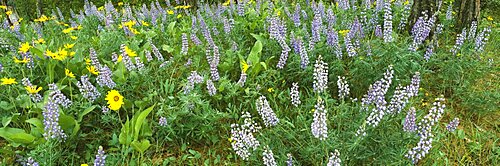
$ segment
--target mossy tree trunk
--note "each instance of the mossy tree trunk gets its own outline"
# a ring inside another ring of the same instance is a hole
[[[457,14],[455,17],[456,22],[454,27],[455,27],[457,31],[461,31],[461,29],[470,25],[472,21],[477,21],[479,17],[480,13],[480,0],[456,0],[452,3],[454,3],[454,10]],[[438,9],[438,4],[436,0],[414,0],[409,19],[409,30],[411,28],[418,18],[418,17],[422,16],[424,12],[429,16],[432,16]],[[446,8],[441,7],[440,12],[446,12]]]

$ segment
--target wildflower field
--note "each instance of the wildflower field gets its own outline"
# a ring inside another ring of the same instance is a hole
[[[452,0],[438,0],[425,11],[414,14],[416,4],[425,1],[389,0],[284,1],[260,0],[246,0],[189,4],[181,1],[160,0],[150,3],[109,2],[97,5],[86,0],[79,11],[62,11],[57,7],[34,18],[21,18],[14,6],[0,4],[0,165],[46,166],[125,165],[135,166],[164,165],[373,165],[500,165],[500,109],[499,22],[500,16],[484,13],[470,22],[457,23],[464,14],[459,12],[460,4]]]

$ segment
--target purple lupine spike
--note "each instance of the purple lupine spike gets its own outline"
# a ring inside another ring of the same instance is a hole
[[[392,18],[391,3],[387,1],[384,5],[384,27],[383,34],[384,42],[391,42],[393,41],[392,32]]]

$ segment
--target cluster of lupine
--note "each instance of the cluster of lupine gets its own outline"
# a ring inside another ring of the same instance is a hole
[[[61,128],[59,124],[59,106],[55,100],[49,99],[45,106],[44,105],[44,110],[42,114],[44,118],[43,120],[44,128],[44,132],[43,136],[44,136],[46,140],[53,139],[60,139],[64,140],[67,136]]]
[[[401,18],[398,28],[400,30],[404,30],[406,28],[406,24],[408,19],[408,15],[409,16],[412,5],[411,3],[408,3],[404,5],[404,8],[402,13],[401,14]]]
[[[460,50],[462,45],[463,45],[464,42],[467,37],[467,32],[465,27],[463,30],[462,28],[462,33],[458,34],[457,33],[457,37],[455,43],[455,44],[451,50],[449,51],[453,54],[451,55],[457,55],[457,54]]]
[[[417,20],[413,26],[411,33],[413,37],[413,41],[409,48],[410,51],[416,51],[420,46],[427,38],[431,32],[431,28],[435,25],[436,15],[434,15],[429,18],[428,19],[429,16],[424,12]]]
[[[289,53],[291,49],[286,42],[287,29],[286,26],[285,22],[280,19],[280,18],[276,16],[268,19],[269,25],[268,29],[270,36],[271,39],[276,40],[279,44],[281,46],[282,50],[279,61],[277,65],[277,68],[282,69],[286,64],[286,62],[288,58]]]
[[[49,84],[49,90],[51,90],[51,92],[49,94],[49,99],[55,104],[63,106],[65,108],[67,108],[72,105],[72,101],[70,100],[59,90],[57,85],[53,83],[51,84]]]
[[[98,152],[94,161],[94,166],[105,166],[106,159],[107,155],[106,156],[102,146],[99,146]]]
[[[384,42],[391,42],[393,41],[392,32],[392,17],[391,4],[389,1],[385,1],[384,4],[384,29],[383,33]]]
[[[327,138],[328,130],[326,120],[327,122],[327,112],[325,108],[325,103],[321,97],[318,97],[313,116],[313,121],[311,125],[311,131],[313,135],[315,138],[319,138],[320,140],[324,140]]]
[[[18,156],[18,158],[17,162],[23,166],[39,166],[39,163],[35,161],[32,157],[24,158],[22,156]]]
[[[263,162],[263,164],[267,166],[276,166],[277,164],[275,160],[274,155],[272,151],[269,147],[269,146],[266,145],[264,148],[264,152],[262,153],[263,157],[262,156]]]
[[[191,76],[188,76],[187,80],[188,80],[187,84],[184,88],[184,94],[188,94],[193,88],[194,90],[194,85],[197,84],[202,83],[203,81],[203,77],[199,75],[196,71],[192,71],[190,75]]]
[[[411,84],[407,86],[403,87],[400,84],[396,89],[393,96],[392,96],[391,100],[387,109],[387,113],[394,114],[399,114],[409,101],[410,98],[418,95],[418,93],[420,85],[420,73],[416,72],[412,79]]]
[[[331,152],[330,155],[327,165],[328,166],[340,166],[341,164],[340,153],[336,148],[335,150],[332,154]]]
[[[459,118],[454,118],[448,125],[447,123],[446,129],[451,132],[455,131],[459,124]]]
[[[420,138],[416,146],[409,150],[405,156],[409,159],[415,164],[420,160],[427,155],[432,147],[432,143],[434,136],[432,132],[432,128],[439,120],[441,118],[445,108],[445,105],[441,103],[444,102],[444,98],[437,98],[428,114],[418,123],[417,128],[417,133]]]
[[[289,153],[287,154],[287,158],[286,165],[289,166],[293,166],[293,158],[291,154]]]
[[[236,153],[238,155],[244,160],[247,160],[250,155],[251,155],[251,151],[249,150],[255,150],[259,145],[260,147],[260,142],[254,137],[253,133],[259,132],[258,131],[262,128],[256,124],[252,119],[251,115],[247,112],[243,112],[241,117],[244,121],[242,125],[238,124],[231,124],[231,134],[230,141],[233,149]]]
[[[179,54],[183,55],[187,55],[188,51],[188,42],[187,35],[186,33],[182,33],[182,42],[181,53]]]
[[[260,96],[256,103],[256,108],[264,123],[266,127],[274,126],[278,124],[279,122],[279,120],[274,112],[271,107],[270,107],[266,97],[264,96]]]
[[[378,125],[378,124],[386,113],[387,103],[385,99],[385,95],[392,82],[393,74],[394,72],[391,65],[389,67],[384,74],[383,78],[370,85],[368,92],[364,96],[362,99],[362,110],[368,110],[369,105],[373,104],[375,106],[374,107],[370,113],[366,120],[368,124],[374,127]]]
[[[413,107],[411,107],[408,111],[404,121],[403,127],[403,131],[410,132],[415,132],[417,128],[416,123],[416,109]]]
[[[290,90],[290,94],[292,105],[295,105],[293,106],[298,107],[299,104],[301,104],[299,93],[298,89],[299,89],[298,83],[294,82],[293,84],[292,82],[292,86]]]
[[[89,80],[88,76],[84,75],[82,77],[81,75],[81,80],[77,82],[77,86],[79,89],[80,93],[82,93],[83,97],[87,99],[92,102],[96,99],[101,95],[100,92],[97,91],[96,87],[92,85],[92,84]]]
[[[159,119],[159,126],[162,126],[163,127],[167,126],[167,119],[165,117],[161,116]]]
[[[213,82],[211,79],[207,79],[206,83],[208,92],[210,96],[211,96],[215,95],[217,91]]]
[[[327,88],[328,78],[328,65],[327,63],[323,61],[323,59],[321,55],[319,55],[314,66],[314,70],[313,77],[314,81],[313,84],[313,88],[315,92],[320,93],[325,92]]]
[[[343,77],[338,76],[337,84],[338,88],[338,93],[339,99],[343,99],[349,96],[350,91],[349,84],[347,82],[346,78],[342,76]]]
[[[478,52],[482,52],[486,43],[491,32],[491,28],[490,26],[486,28],[478,34],[475,41],[475,45],[474,49]]]

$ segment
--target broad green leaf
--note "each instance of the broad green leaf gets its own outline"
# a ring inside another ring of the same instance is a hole
[[[41,120],[37,118],[32,118],[25,121],[25,122],[29,123],[33,125],[37,128],[43,129],[44,127],[44,126]]]
[[[127,119],[126,123],[123,125],[121,131],[119,135],[119,140],[120,144],[126,145],[130,145],[131,141],[132,143],[132,138],[131,133],[132,135],[130,128],[130,121]]]
[[[168,45],[162,45],[162,50],[169,52],[167,53],[172,53],[174,50],[175,49]]]
[[[150,144],[149,140],[145,139],[141,140],[140,142],[136,140],[137,141],[133,141],[131,145],[135,148],[134,149],[142,154],[143,153],[149,148],[151,144]]]
[[[261,41],[257,40],[252,48],[250,53],[247,59],[247,64],[248,62],[252,63],[249,65],[254,65],[259,63],[260,61],[260,54],[262,50],[263,46]]]
[[[168,32],[173,33],[174,28],[176,24],[175,20],[174,22],[169,23],[168,27],[167,28]]]
[[[3,127],[5,128],[0,128],[0,137],[2,137],[8,141],[12,143],[24,144],[28,144],[32,143],[35,139],[35,137],[30,134],[26,133],[24,130],[17,128],[13,128]]]
[[[134,140],[138,140],[139,133],[143,123],[145,119],[153,109],[156,106],[154,105],[150,107],[140,113],[135,122],[134,131]]]

